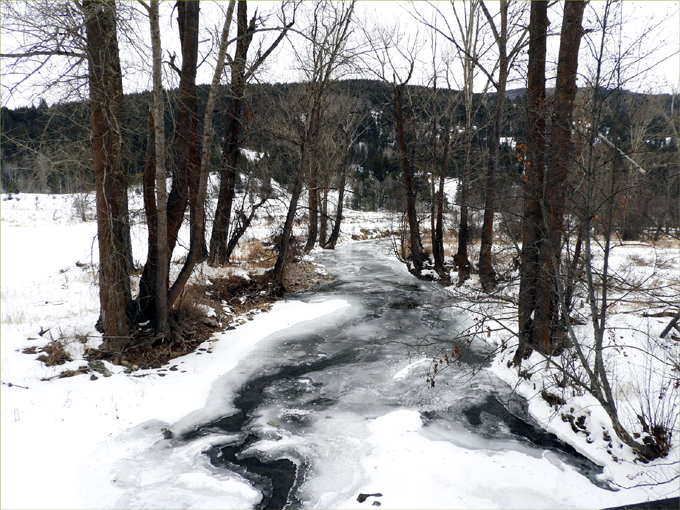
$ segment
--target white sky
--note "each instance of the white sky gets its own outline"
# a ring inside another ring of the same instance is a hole
[[[680,78],[679,31],[678,2],[660,1],[624,1],[622,5],[624,19],[629,19],[624,26],[624,44],[639,37],[652,24],[665,15],[673,16],[662,28],[644,38],[644,48],[654,51],[634,66],[629,63],[628,74],[635,75],[653,64],[661,63],[627,83],[624,88],[645,92],[664,92],[677,91]],[[413,13],[432,19],[432,7],[428,2],[360,1],[356,9],[356,20],[364,20],[368,17],[382,24],[398,24],[405,35],[399,42],[405,45],[407,38],[419,37],[422,46],[419,53],[421,73],[415,75],[412,84],[424,84],[430,80],[433,63],[431,45],[427,40],[430,32],[414,18]],[[134,35],[130,31],[120,35],[122,57],[128,62],[125,83],[126,91],[151,89],[149,51],[142,49],[131,52],[125,44],[125,38],[148,40],[148,24],[143,18]],[[301,74],[296,71],[290,44],[301,44],[294,34],[279,52],[271,57],[259,77],[261,81],[286,82],[301,80]],[[51,104],[64,97],[63,91],[55,91],[45,94],[36,87],[23,86],[12,94],[8,94],[7,88],[17,77],[8,76],[5,71],[7,62],[2,60],[2,105],[10,108],[37,103],[42,96]],[[164,59],[170,50],[180,54],[175,12],[170,15],[174,2],[161,3]],[[220,30],[227,1],[203,1],[201,11],[201,24],[204,29]],[[248,3],[250,17],[257,7],[259,15],[276,9],[281,3],[268,1],[253,1]],[[210,55],[199,71],[198,83],[210,83],[214,57]],[[605,4],[602,0],[589,3],[586,13],[586,26],[591,27],[594,13],[601,10]],[[584,38],[579,72],[586,76],[592,67],[587,57],[587,45]],[[550,15],[552,31],[560,32],[562,3]],[[17,38],[3,31],[1,40],[3,53],[11,50]],[[451,44],[441,39],[437,44],[437,60],[446,53],[453,51]],[[559,41],[557,36],[552,38],[549,59],[556,59]],[[448,14],[449,22],[453,22],[449,2],[436,2],[437,7]],[[166,87],[177,86],[177,78],[166,68]],[[518,73],[509,88],[524,87],[524,78]],[[204,36],[201,50],[205,55],[209,50],[209,36]],[[57,65],[45,70],[46,75],[59,72],[62,66]],[[453,75],[455,88],[460,65],[454,62]],[[491,11],[496,10],[496,2],[487,2]],[[481,74],[476,83],[477,91],[482,87]],[[611,52],[616,45],[610,41],[606,47]],[[258,41],[254,40],[251,54],[256,50]],[[270,41],[275,35],[270,32],[265,36]],[[463,2],[457,2],[455,7],[460,8]],[[436,25],[444,26],[440,19]],[[81,94],[88,93],[85,86]],[[354,33],[359,34],[361,29],[357,28]],[[311,3],[303,2],[305,8]],[[596,32],[588,37],[597,37]]]

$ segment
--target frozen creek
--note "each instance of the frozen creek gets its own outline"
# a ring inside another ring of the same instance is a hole
[[[387,243],[357,243],[319,254],[317,258],[337,279],[321,288],[287,298],[312,303],[341,299],[350,305],[317,319],[307,321],[266,337],[213,385],[209,416],[198,412],[169,426],[176,434],[171,440],[158,440],[145,456],[146,471],[130,459],[119,465],[116,485],[126,493],[116,502],[119,507],[150,507],[361,508],[378,505],[387,508],[554,508],[595,507],[609,489],[600,475],[600,468],[536,426],[525,412],[525,403],[505,384],[483,368],[490,347],[478,341],[463,353],[463,366],[445,371],[433,390],[424,384],[428,362],[412,351],[415,338],[450,339],[455,331],[465,327],[464,320],[442,305],[443,295],[435,284],[415,280],[391,254]],[[371,495],[363,501],[356,500],[361,493]],[[133,444],[137,437],[131,431],[128,440]],[[473,366],[480,373],[469,377]],[[225,492],[231,495],[226,501],[220,496]]]

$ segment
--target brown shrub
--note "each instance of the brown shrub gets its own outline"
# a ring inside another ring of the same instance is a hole
[[[63,344],[57,340],[52,340],[39,351],[45,353],[40,355],[37,359],[49,366],[61,365],[72,360],[70,356],[66,351]]]

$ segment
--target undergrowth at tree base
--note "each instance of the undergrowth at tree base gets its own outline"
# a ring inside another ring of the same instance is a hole
[[[332,280],[330,276],[321,272],[312,264],[304,261],[290,266],[284,285],[285,293],[280,293],[280,288],[272,285],[270,273],[252,274],[247,277],[233,275],[225,277],[213,278],[206,284],[195,284],[188,287],[179,305],[172,315],[170,322],[170,334],[163,338],[158,338],[152,324],[146,323],[137,327],[127,349],[122,353],[107,352],[97,348],[85,348],[85,358],[90,364],[102,360],[126,367],[125,373],[132,374],[140,369],[157,369],[167,364],[173,359],[193,352],[210,351],[210,348],[198,348],[217,332],[230,330],[253,319],[255,315],[269,310],[274,303],[286,294],[302,291],[316,285]],[[23,350],[27,354],[42,354],[37,358],[49,366],[60,365],[72,360],[65,347],[67,339],[57,337],[42,348],[34,347]],[[91,373],[93,380],[97,378],[96,369],[85,366],[75,371],[66,369],[55,377],[70,377],[80,374]]]

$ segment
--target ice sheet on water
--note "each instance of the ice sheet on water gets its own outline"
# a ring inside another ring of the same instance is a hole
[[[490,393],[505,399],[511,390],[487,371],[471,380],[468,367],[453,367],[442,373],[434,391],[423,383],[428,360],[409,360],[405,342],[417,335],[444,335],[456,327],[455,317],[437,324],[427,285],[394,271],[365,246],[324,256],[331,262],[370,269],[364,275],[357,271],[343,272],[341,278],[323,294],[297,296],[306,311],[329,305],[328,313],[260,339],[258,345],[237,352],[240,362],[229,366],[212,388],[205,407],[170,426],[184,432],[202,421],[235,412],[234,396],[254,405],[244,410],[245,430],[253,440],[240,455],[259,457],[263,460],[291,458],[302,471],[296,496],[306,508],[359,508],[358,493],[373,494],[387,508],[548,508],[574,507],[583,505],[610,506],[599,488],[554,455],[549,455],[515,438],[498,417],[482,415],[481,423],[475,430],[465,416],[465,408],[482,404]],[[129,439],[138,442],[131,451],[142,451],[144,458],[136,464],[133,459],[119,459],[114,475],[128,487],[114,498],[121,506],[172,506],[209,507],[217,504],[227,507],[253,506],[259,499],[259,492],[230,468],[216,470],[202,451],[237,439],[216,429],[189,441],[162,442],[156,423],[152,436],[140,428]],[[390,305],[412,301],[416,306],[394,307]],[[366,284],[369,278],[377,279],[377,288]],[[354,256],[364,258],[358,265]]]
[[[165,440],[160,432],[161,427],[167,424],[153,420],[133,428],[97,450],[83,467],[81,475],[84,487],[89,488],[84,498],[90,508],[106,507],[117,508],[251,508],[259,502],[261,495],[250,483],[235,473],[216,469],[202,452],[213,444],[237,440],[237,436],[206,436],[191,442],[185,442],[175,439]]]
[[[526,456],[522,451],[501,448],[509,445],[489,445],[471,449],[458,445],[465,442],[466,431],[451,430],[447,439],[426,436],[421,414],[412,410],[397,410],[381,416],[365,425],[369,435],[362,440],[359,461],[346,459],[340,465],[354,464],[352,482],[326,474],[323,486],[315,479],[305,485],[310,497],[307,501],[310,507],[361,508],[367,505],[357,502],[357,495],[379,493],[383,495],[375,498],[386,508],[571,508],[585,500],[597,507],[601,496],[588,480],[555,457],[539,455]],[[332,464],[327,464],[318,471],[332,471]]]

